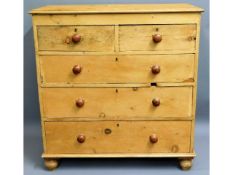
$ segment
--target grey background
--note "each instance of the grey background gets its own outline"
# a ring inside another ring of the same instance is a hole
[[[60,167],[53,173],[58,174],[84,174],[101,174],[105,173],[122,174],[154,174],[158,173],[162,175],[169,174],[177,175],[180,174],[193,174],[204,175],[209,174],[209,0],[203,0],[131,0],[67,0],[24,0],[24,81],[24,160],[24,171],[26,175],[38,175],[48,174],[52,173],[43,169],[43,159],[41,159],[42,145],[40,123],[40,118],[37,87],[35,63],[35,55],[33,43],[33,37],[31,17],[28,13],[31,9],[45,5],[58,4],[92,4],[137,3],[190,3],[201,7],[206,11],[203,14],[201,25],[201,35],[199,63],[197,107],[197,116],[195,146],[197,156],[194,160],[194,164],[192,170],[187,172],[183,172],[177,168],[177,161],[174,159],[70,159],[64,159]]]

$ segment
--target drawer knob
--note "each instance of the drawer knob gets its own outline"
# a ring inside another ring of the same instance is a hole
[[[156,134],[151,134],[153,135],[150,135],[149,139],[152,144],[153,142],[153,144],[158,142],[158,138]]]
[[[158,106],[160,105],[160,99],[156,98],[155,97],[152,101],[153,106],[157,107]]]
[[[79,136],[78,134],[77,141],[80,143],[84,143],[86,138],[85,139],[85,135],[81,134]]]
[[[72,36],[72,41],[73,43],[77,43],[81,41],[81,35],[75,34]]]
[[[75,75],[79,74],[80,72],[81,74],[82,69],[83,68],[79,65],[75,65],[72,70]]]
[[[80,108],[84,106],[85,101],[82,99],[80,98],[76,100],[76,106]]]
[[[161,42],[162,38],[163,37],[159,34],[154,34],[156,35],[152,35],[152,40],[153,38],[154,43],[158,43]]]
[[[153,65],[151,69],[151,72],[154,74],[158,74],[160,71],[160,66],[158,65]]]

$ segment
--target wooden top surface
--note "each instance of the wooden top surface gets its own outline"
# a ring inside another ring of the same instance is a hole
[[[183,12],[203,12],[203,9],[199,7],[191,5],[192,4],[104,4],[100,5],[53,5],[45,6],[35,9],[34,9],[29,13],[34,14],[80,14],[85,13],[83,14],[92,13],[162,13]]]

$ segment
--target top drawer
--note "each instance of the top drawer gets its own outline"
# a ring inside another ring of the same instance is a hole
[[[110,51],[114,51],[114,37],[115,35],[114,26],[39,26],[37,27],[38,37],[38,49],[41,51],[80,51],[93,52]],[[72,41],[72,39],[73,35],[74,37]]]
[[[190,24],[188,25],[124,25],[119,27],[119,35],[120,51],[170,51],[191,52],[195,51],[196,47],[196,24]],[[153,41],[153,36],[155,37]]]

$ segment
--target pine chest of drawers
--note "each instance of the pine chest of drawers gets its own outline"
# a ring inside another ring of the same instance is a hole
[[[202,9],[188,4],[153,4],[145,5],[89,5],[73,6],[47,6],[32,10],[37,72],[44,152],[42,156],[48,169],[53,169],[57,167],[60,158],[105,157],[175,157],[179,158],[181,169],[189,169],[192,164],[192,159],[195,155],[194,148],[194,132],[197,86],[197,74],[200,28],[200,18]]]

